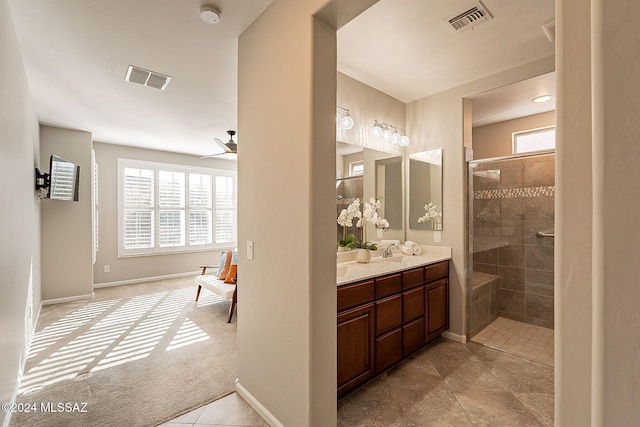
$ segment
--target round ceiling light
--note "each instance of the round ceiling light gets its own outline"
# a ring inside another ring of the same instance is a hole
[[[532,102],[539,103],[543,103],[548,101],[552,99],[552,96],[550,95],[544,95],[532,99]]]
[[[215,7],[211,6],[202,6],[200,10],[200,16],[203,21],[209,24],[216,24],[220,21],[221,13]]]

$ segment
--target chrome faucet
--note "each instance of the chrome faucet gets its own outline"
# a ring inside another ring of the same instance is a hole
[[[383,258],[387,258],[392,257],[393,254],[392,253],[391,248],[395,246],[396,249],[400,249],[399,248],[398,244],[394,243],[390,243],[383,253]]]

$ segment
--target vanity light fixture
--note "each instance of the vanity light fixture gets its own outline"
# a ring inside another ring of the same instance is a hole
[[[532,99],[532,102],[538,103],[542,103],[550,101],[552,98],[552,96],[550,95],[542,95],[544,96],[539,96]]]
[[[382,139],[387,142],[404,147],[409,146],[410,140],[403,129],[400,129],[395,126],[375,120],[373,125],[370,130],[371,134],[374,138]]]
[[[336,105],[336,122],[338,127],[345,130],[349,130],[353,128],[354,124],[353,119],[350,114],[350,110]]]

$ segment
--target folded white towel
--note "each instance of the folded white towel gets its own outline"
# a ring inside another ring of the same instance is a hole
[[[409,256],[413,255],[413,249],[408,247],[404,245],[401,248],[401,252],[406,255],[410,255]]]
[[[415,246],[417,247],[413,248],[413,255],[417,256],[421,255],[422,250],[419,246]]]
[[[404,244],[407,247],[412,249],[416,247],[418,245],[415,242],[407,240]]]

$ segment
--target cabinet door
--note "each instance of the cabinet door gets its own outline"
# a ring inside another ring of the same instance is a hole
[[[402,328],[398,328],[386,334],[376,338],[376,353],[375,360],[376,374],[383,372],[386,369],[402,359]]]
[[[370,303],[338,314],[337,321],[337,373],[338,397],[342,396],[368,380],[374,375],[374,305]]]
[[[419,349],[425,344],[425,337],[424,333],[425,329],[425,321],[424,317],[421,317],[403,325],[403,357],[405,357]]]
[[[402,325],[402,317],[403,313],[402,304],[402,296],[399,294],[375,302],[375,322],[376,326],[375,331],[375,335],[378,336],[398,327]]]
[[[449,320],[448,309],[448,279],[441,279],[427,286],[425,295],[426,317],[427,326],[425,333],[426,341],[429,341],[448,329]]]

